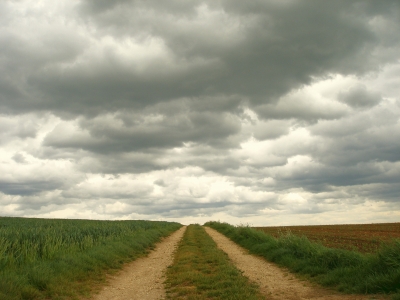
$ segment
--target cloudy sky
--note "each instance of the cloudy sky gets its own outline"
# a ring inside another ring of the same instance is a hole
[[[400,219],[400,1],[392,1],[232,0],[188,1],[138,0],[6,0],[0,2],[0,216],[108,219],[144,219],[177,221],[187,223],[221,220],[235,224],[274,225],[392,222]]]

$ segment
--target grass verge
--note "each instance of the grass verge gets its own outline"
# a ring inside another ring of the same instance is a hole
[[[328,248],[317,243],[311,242],[305,237],[301,237],[291,234],[287,234],[279,238],[275,238],[260,231],[247,227],[235,227],[226,223],[214,222],[208,222],[204,225],[212,227],[252,253],[262,256],[269,260],[287,268],[296,273],[302,274],[324,286],[333,287],[340,291],[348,293],[393,293],[393,298],[397,300],[400,295],[400,241],[398,240],[380,249],[377,254],[364,255],[358,252]]]
[[[233,266],[228,257],[222,250],[218,249],[215,243],[200,225],[189,225],[179,245],[175,257],[174,264],[168,268],[166,284],[167,288],[167,294],[169,299],[191,299],[195,300],[206,299],[242,300],[265,299],[259,292],[257,286],[249,282],[247,278],[242,275],[240,271]]]
[[[13,218],[0,218],[0,299],[4,300],[37,299],[77,299],[83,296],[89,296],[92,288],[105,280],[107,273],[113,272],[118,269],[124,264],[146,254],[160,239],[181,227],[178,223],[142,221],[106,221],[72,220],[33,219]]]

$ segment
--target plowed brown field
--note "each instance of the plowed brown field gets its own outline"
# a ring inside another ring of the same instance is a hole
[[[400,223],[383,223],[379,224],[362,224],[340,225],[297,226],[262,227],[254,227],[258,230],[261,230],[276,237],[289,232],[293,234],[306,236],[310,240],[319,242],[328,247],[359,251],[363,253],[372,253],[377,251],[383,244],[388,243],[394,239],[400,239]]]

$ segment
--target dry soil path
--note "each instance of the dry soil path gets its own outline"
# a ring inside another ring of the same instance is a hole
[[[295,300],[308,299],[331,300],[352,300],[387,299],[383,297],[368,296],[362,295],[345,295],[341,294],[315,286],[309,282],[301,281],[287,271],[259,257],[249,254],[247,250],[239,246],[223,235],[208,227],[205,227],[206,232],[212,237],[217,244],[219,248],[226,252],[231,260],[236,266],[247,277],[252,281],[258,284],[262,292],[266,297],[266,299],[281,300]]]
[[[173,263],[173,255],[179,241],[187,227],[183,227],[157,244],[155,250],[151,251],[148,256],[136,260],[124,267],[122,271],[110,279],[108,285],[103,288],[99,293],[91,299],[96,300],[155,300],[164,299],[166,295],[163,284],[165,272],[168,266]]]

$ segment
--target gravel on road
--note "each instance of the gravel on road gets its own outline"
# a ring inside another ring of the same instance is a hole
[[[173,254],[187,227],[183,227],[166,238],[156,245],[155,249],[148,254],[148,256],[140,258],[128,264],[117,274],[111,277],[107,285],[97,295],[93,296],[92,300],[154,300],[165,299],[166,295],[164,287],[164,278],[167,267],[173,263]]]
[[[260,257],[249,254],[249,252],[212,228],[205,227],[206,232],[212,237],[220,249],[227,253],[228,256],[238,269],[242,271],[244,275],[259,286],[261,291],[266,297],[266,299],[281,300],[300,300],[304,299],[333,300],[361,300],[384,299],[389,298],[379,295],[346,295],[327,289],[321,287],[308,281],[302,281],[288,271],[273,264]]]

